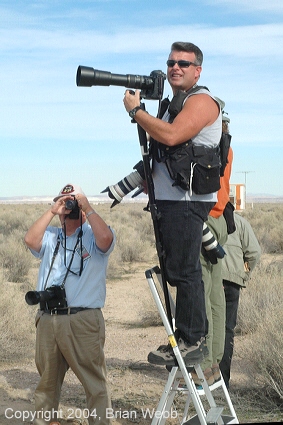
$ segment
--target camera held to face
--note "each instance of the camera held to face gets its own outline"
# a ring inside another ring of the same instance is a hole
[[[69,199],[65,202],[65,206],[66,210],[71,210],[71,212],[67,215],[69,219],[73,219],[75,220],[79,219],[80,215],[80,208],[79,208],[77,200],[75,198],[73,199]]]
[[[28,291],[25,296],[25,299],[28,305],[35,305],[40,303],[40,309],[47,309],[51,310],[57,308],[66,308],[67,304],[65,288],[56,285],[52,285],[52,286],[43,291]]]

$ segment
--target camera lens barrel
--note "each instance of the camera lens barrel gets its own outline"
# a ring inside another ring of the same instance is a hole
[[[76,206],[76,202],[77,201],[73,200],[70,199],[66,201],[65,204],[65,208],[68,210],[74,210]]]
[[[114,185],[108,186],[102,193],[108,192],[109,197],[115,201],[111,204],[111,208],[121,202],[124,196],[125,196],[140,185],[145,180],[145,176],[144,171],[143,164],[142,160],[133,167],[136,171],[131,173]]]
[[[114,185],[109,187],[110,192],[111,192],[115,199],[119,202],[121,202],[123,197],[125,196],[141,184],[144,180],[137,171],[135,171],[130,174],[116,184]]]
[[[77,86],[83,86],[87,87],[96,86],[111,86],[109,85],[128,87],[126,88],[147,89],[153,87],[154,83],[153,79],[150,77],[138,75],[128,74],[123,75],[119,74],[112,74],[111,72],[96,70],[90,67],[79,66],[77,70],[76,81]]]
[[[41,299],[40,293],[36,291],[28,291],[25,296],[25,300],[28,305],[35,305],[39,303]]]

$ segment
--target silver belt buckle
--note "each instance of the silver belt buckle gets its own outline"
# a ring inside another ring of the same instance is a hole
[[[57,309],[55,308],[51,310],[51,317],[53,315],[57,315]]]

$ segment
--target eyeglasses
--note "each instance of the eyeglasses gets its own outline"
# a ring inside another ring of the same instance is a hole
[[[172,67],[177,63],[180,68],[187,68],[191,65],[198,66],[198,65],[192,62],[184,60],[178,60],[180,61],[172,60],[167,60],[167,65],[168,67]]]

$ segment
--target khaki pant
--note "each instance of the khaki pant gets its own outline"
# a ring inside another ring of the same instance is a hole
[[[225,297],[222,279],[222,261],[220,258],[216,264],[207,263],[201,254],[202,274],[204,283],[206,311],[208,323],[207,345],[209,352],[209,356],[205,358],[201,365],[203,370],[217,363],[219,364],[222,358],[224,352],[225,336],[226,306]],[[218,219],[214,218],[210,216],[206,222],[219,244],[223,246],[227,240],[228,235],[226,222],[222,214]]]
[[[40,380],[35,392],[35,411],[37,415],[34,425],[45,425],[57,420],[57,416],[60,423],[60,409],[57,415],[62,383],[69,366],[83,385],[86,396],[87,407],[89,415],[88,420],[90,425],[97,424],[109,425],[109,420],[106,416],[106,409],[111,406],[106,383],[106,367],[104,354],[105,328],[103,316],[100,309],[91,309],[68,315],[56,315],[42,314],[37,323],[36,348],[35,362],[40,376]],[[86,406],[74,406],[74,409],[82,409]]]

